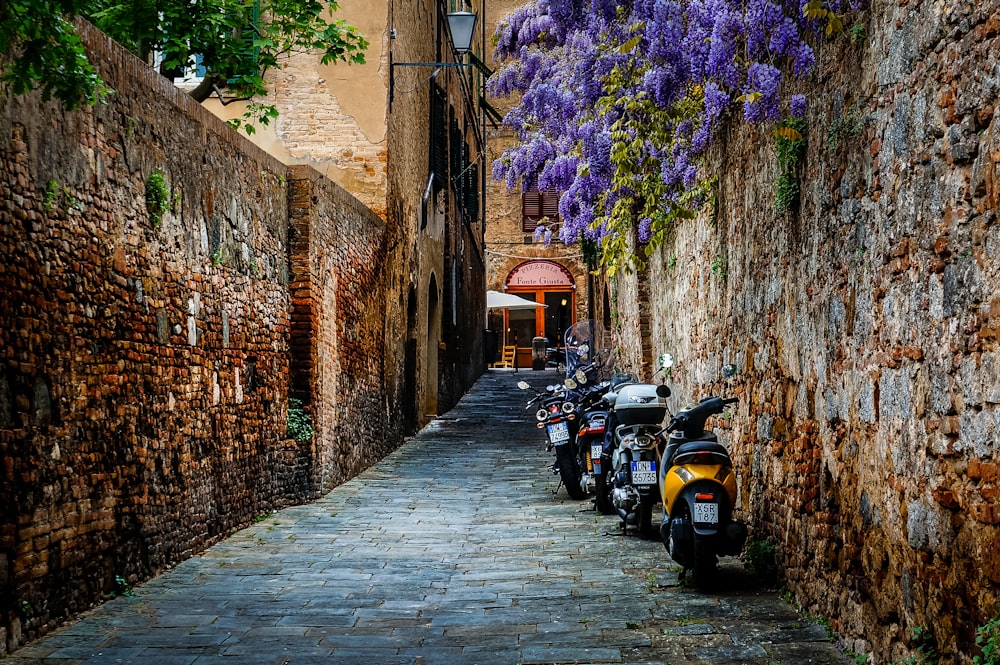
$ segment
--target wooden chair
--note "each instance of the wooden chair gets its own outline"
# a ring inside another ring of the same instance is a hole
[[[494,367],[504,367],[509,368],[514,367],[516,348],[513,344],[508,346],[504,346],[502,350],[501,359],[492,365]]]

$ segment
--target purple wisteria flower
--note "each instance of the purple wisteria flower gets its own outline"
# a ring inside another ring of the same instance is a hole
[[[495,35],[497,60],[503,62],[487,83],[487,91],[494,96],[520,96],[503,121],[520,140],[493,163],[493,176],[513,188],[528,180],[549,191],[561,191],[559,238],[567,244],[586,237],[596,241],[616,230],[610,215],[616,204],[641,195],[650,177],[662,182],[662,202],[681,200],[682,195],[698,191],[703,157],[733,102],[742,101],[742,118],[749,123],[775,122],[785,107],[797,118],[806,114],[806,99],[791,88],[789,77],[802,78],[815,68],[814,42],[823,39],[826,18],[806,18],[803,11],[809,0],[529,0],[500,22]],[[860,9],[864,0],[827,0],[826,8],[839,14]],[[631,220],[642,238],[649,238],[654,226],[649,218]],[[636,209],[650,209],[647,202],[636,202]],[[623,154],[636,163],[622,165]]]
[[[804,117],[807,107],[807,101],[805,96],[801,94],[796,94],[791,97],[790,103],[791,107],[791,115],[795,117]]]

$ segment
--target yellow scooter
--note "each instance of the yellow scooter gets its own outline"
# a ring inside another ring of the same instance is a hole
[[[666,428],[669,436],[660,467],[659,484],[664,512],[660,535],[671,558],[685,568],[681,576],[692,570],[695,587],[705,587],[710,583],[720,555],[736,555],[741,552],[747,537],[747,528],[743,522],[731,518],[737,498],[736,478],[729,453],[713,433],[704,429],[707,420],[711,415],[722,413],[726,406],[736,402],[735,398],[710,397],[673,415]]]

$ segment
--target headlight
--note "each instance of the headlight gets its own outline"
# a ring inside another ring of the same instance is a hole
[[[562,403],[562,409],[563,413],[568,414],[573,413],[576,409],[575,403],[567,401]]]
[[[653,448],[656,444],[656,439],[650,435],[642,434],[638,434],[636,438],[635,446],[641,449],[648,449]]]

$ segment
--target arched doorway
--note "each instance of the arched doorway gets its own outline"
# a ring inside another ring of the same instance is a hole
[[[418,311],[417,292],[416,288],[411,285],[408,293],[407,306],[407,324],[404,357],[404,391],[402,406],[404,425],[404,430],[407,434],[416,432],[419,424],[417,373],[418,365],[417,351],[418,347],[417,330]]]
[[[512,309],[503,311],[506,344],[517,344],[517,363],[519,367],[532,367],[532,340],[536,337],[545,337],[549,346],[562,345],[564,331],[576,322],[576,280],[572,273],[561,264],[548,260],[532,260],[520,264],[509,273],[505,281],[505,291],[547,306],[533,309]]]
[[[441,333],[441,321],[438,288],[435,275],[431,275],[427,298],[427,310],[426,369],[424,385],[424,414],[429,417],[437,416],[438,404],[439,362],[439,345]]]

